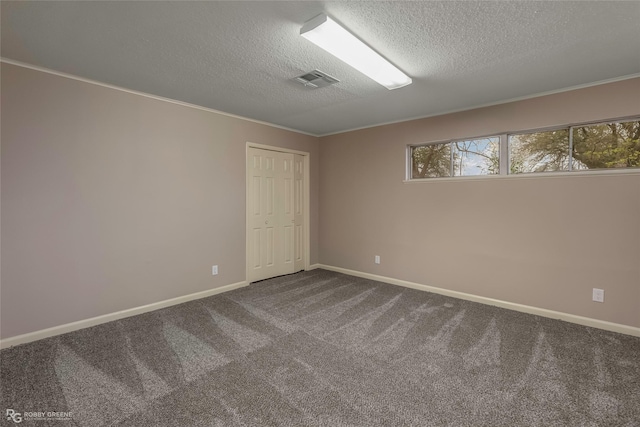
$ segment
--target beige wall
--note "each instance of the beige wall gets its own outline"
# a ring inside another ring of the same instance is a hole
[[[640,79],[632,80],[492,107],[325,137],[320,139],[247,121],[2,63],[1,251],[0,336],[5,338],[245,280],[244,214],[245,210],[244,153],[246,141],[311,152],[311,261],[638,327],[640,315],[640,175],[540,177],[529,179],[508,178],[403,184],[406,145],[416,143],[640,114]],[[606,289],[606,302],[601,305],[590,301],[593,286]],[[220,265],[220,276],[210,276],[211,264]],[[382,255],[382,265],[373,265],[373,255]]]
[[[311,263],[318,261],[318,138],[15,66],[2,63],[2,135],[1,183],[2,229],[1,338],[13,336],[213,288],[245,280],[245,141],[311,152]],[[212,264],[219,264],[220,275],[211,276]]]
[[[406,145],[462,137],[468,137],[640,114],[640,78],[584,89],[469,111],[345,133],[321,138],[320,179],[320,263],[537,307],[633,326],[640,327],[640,173],[609,176],[578,176],[484,179],[404,184]],[[593,287],[605,288],[605,304],[591,302]],[[381,255],[382,264],[373,264],[374,255]]]

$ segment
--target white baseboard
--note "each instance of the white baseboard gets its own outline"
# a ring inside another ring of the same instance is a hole
[[[309,266],[308,270],[314,270],[319,268],[391,284],[485,304],[559,320],[610,331],[640,337],[640,328],[585,317],[541,308],[514,303],[436,287],[421,284],[359,271],[316,263]],[[166,300],[62,325],[41,330],[0,340],[0,349],[39,340],[116,320],[179,304],[248,286],[248,282],[244,281],[208,290]]]
[[[549,318],[562,320],[568,322],[629,335],[640,337],[640,328],[581,316],[556,311],[499,300],[475,295],[421,284],[388,277],[343,268],[320,264],[314,264],[312,268],[320,268],[333,271],[386,283],[405,287],[439,294],[456,298],[499,307]]]
[[[170,299],[137,307],[103,315],[41,330],[0,340],[0,349],[6,348],[78,330],[121,319],[175,305],[229,291],[243,287],[248,286],[247,282],[243,281],[191,294]]]

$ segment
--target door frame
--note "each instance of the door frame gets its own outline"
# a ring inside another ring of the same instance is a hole
[[[247,173],[248,148],[254,148],[285,153],[295,154],[303,156],[304,174],[303,174],[305,183],[303,188],[304,194],[304,201],[303,206],[304,212],[303,219],[305,224],[303,235],[304,266],[305,270],[309,270],[310,266],[310,169],[310,153],[308,152],[261,144],[247,141],[245,149],[245,279],[249,284],[250,254],[249,236],[250,226],[249,203],[250,205],[249,183],[246,177]]]

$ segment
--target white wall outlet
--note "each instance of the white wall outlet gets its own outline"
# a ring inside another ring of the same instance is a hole
[[[374,260],[375,264],[380,264],[380,257],[379,255],[375,255],[375,256]]]
[[[213,265],[212,268],[212,275],[218,275],[218,265]]]
[[[592,300],[596,302],[600,302],[603,303],[604,301],[604,291],[603,289],[593,288]]]

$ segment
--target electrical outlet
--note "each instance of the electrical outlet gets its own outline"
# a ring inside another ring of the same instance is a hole
[[[374,259],[375,264],[380,264],[381,260],[380,262],[380,256],[378,255],[376,255]]]
[[[593,288],[592,300],[596,302],[604,303],[604,291],[603,289]]]
[[[212,268],[212,275],[218,275],[218,265],[213,265]]]

